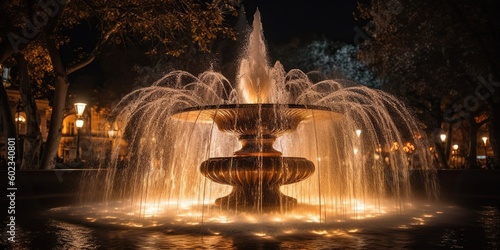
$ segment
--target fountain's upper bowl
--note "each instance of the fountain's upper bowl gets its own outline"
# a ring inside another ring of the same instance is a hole
[[[332,111],[325,107],[309,105],[293,104],[272,104],[264,103],[262,104],[230,104],[203,106],[193,107],[182,110],[171,116],[175,119],[194,122],[208,123],[215,122],[220,130],[240,137],[244,136],[255,137],[276,137],[284,133],[295,130],[300,122],[330,120],[340,119],[342,115]]]

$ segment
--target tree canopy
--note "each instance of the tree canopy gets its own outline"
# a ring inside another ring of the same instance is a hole
[[[383,81],[383,88],[407,99],[425,123],[429,132],[441,128],[443,123],[454,123],[480,115],[485,108],[493,118],[494,108],[498,99],[498,91],[486,96],[487,89],[482,87],[485,81],[492,83],[500,76],[498,61],[500,53],[498,49],[499,39],[498,2],[486,0],[473,2],[462,0],[440,1],[423,1],[393,0],[388,2],[384,1],[372,1],[358,5],[358,16],[369,21],[365,28],[366,38],[361,47],[360,58],[369,65]],[[476,96],[480,87],[480,96]]]
[[[239,1],[229,0],[200,1],[194,0],[102,0],[95,1],[75,0],[70,1],[60,0],[34,1],[24,0],[2,1],[0,11],[0,59],[1,64],[14,53],[21,52],[28,61],[29,75],[37,82],[42,83],[46,76],[53,75],[53,107],[49,134],[42,164],[46,168],[51,168],[60,136],[60,129],[65,108],[69,84],[68,75],[90,64],[97,56],[118,46],[124,48],[135,46],[147,49],[146,54],[166,54],[176,56],[194,51],[208,51],[213,40],[221,38],[234,38],[234,33],[227,21],[227,17],[235,14]],[[7,97],[5,91],[0,91],[3,99]]]

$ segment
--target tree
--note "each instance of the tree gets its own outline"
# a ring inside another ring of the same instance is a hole
[[[226,15],[235,13],[233,6],[239,2],[228,0],[200,1],[190,0],[172,1],[148,0],[128,0],[86,1],[78,0],[66,2],[61,0],[35,2],[18,0],[6,5],[4,12],[9,18],[12,24],[9,28],[20,27],[16,30],[26,31],[27,21],[32,21],[35,34],[32,41],[8,29],[2,30],[2,38],[13,34],[17,36],[17,49],[39,39],[50,59],[54,75],[54,91],[53,106],[48,137],[41,164],[44,169],[54,168],[54,160],[61,134],[61,128],[69,85],[68,75],[88,65],[104,50],[108,50],[116,46],[128,46],[132,44],[147,47],[150,54],[164,53],[176,56],[191,50],[206,51],[213,40],[220,37],[233,37],[233,32],[224,21]],[[80,45],[73,54],[74,60],[67,63],[61,58],[60,50],[80,38],[71,35],[71,31],[77,31],[83,23],[92,27],[94,34],[85,34],[89,37],[96,38],[86,46]]]
[[[21,97],[24,104],[24,110],[27,117],[26,118],[27,128],[23,148],[23,157],[21,165],[21,169],[30,169],[38,166],[40,157],[40,151],[42,144],[42,135],[40,129],[40,123],[39,125],[40,116],[37,109],[34,96],[32,90],[28,70],[28,64],[22,54],[18,53],[16,58],[19,68],[19,88]]]
[[[288,68],[297,68],[306,72],[315,70],[319,71],[325,75],[336,78],[342,78],[371,87],[376,88],[380,87],[381,81],[375,77],[366,65],[357,59],[358,47],[354,45],[347,44],[331,41],[325,38],[315,39],[302,46],[298,41],[293,41],[277,50],[276,57],[280,59],[284,66]]]
[[[457,0],[428,2],[403,0],[373,1],[358,6],[360,17],[371,21],[366,27],[369,37],[362,43],[360,58],[371,66],[377,75],[384,80],[384,89],[404,98],[412,105],[427,127],[428,133],[436,135],[447,123],[450,128],[458,122],[481,114],[481,106],[485,106],[493,122],[498,104],[498,91],[485,95],[488,91],[480,79],[488,78],[499,79],[498,54],[498,30],[491,30],[489,24],[498,27],[498,18],[493,18],[498,8],[498,3],[489,0],[474,2]],[[446,166],[446,157],[440,143],[436,139],[436,146],[440,151],[442,165]],[[475,135],[471,135],[471,140],[475,140]],[[473,166],[476,162],[469,162]],[[493,79],[489,84],[494,84]]]

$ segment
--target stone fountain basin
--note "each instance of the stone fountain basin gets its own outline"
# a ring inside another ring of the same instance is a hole
[[[263,185],[265,186],[290,184],[304,180],[314,173],[315,169],[314,164],[310,161],[304,158],[296,157],[278,157],[238,156],[236,157],[223,157],[211,158],[203,162],[200,167],[200,171],[208,178],[218,183],[236,186],[256,186]]]
[[[175,119],[194,122],[207,123],[215,122],[218,127],[221,131],[235,135],[239,137],[243,135],[247,136],[270,135],[277,137],[287,132],[295,130],[301,122],[328,120],[330,121],[339,119],[343,116],[325,107],[311,105],[291,104],[272,104],[264,103],[262,104],[230,104],[202,106],[193,107],[182,110],[171,116]]]

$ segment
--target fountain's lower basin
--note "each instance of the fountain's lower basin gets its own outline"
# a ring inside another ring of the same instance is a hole
[[[121,215],[114,219],[104,218],[109,216],[95,213],[87,207],[69,207],[40,212],[24,205],[27,212],[17,219],[16,243],[3,243],[6,249],[37,249],[42,245],[48,249],[346,249],[472,249],[498,249],[498,225],[500,220],[499,207],[477,205],[474,209],[468,210],[455,207],[431,207],[413,212],[407,211],[404,216],[397,212],[381,218],[373,218],[365,220],[350,220],[345,222],[323,223],[316,223],[293,221],[276,222],[272,217],[265,222],[256,223],[235,221],[226,223],[205,221],[205,224],[172,224],[171,220],[156,217],[131,220],[125,215]],[[152,227],[146,221],[158,221],[159,225]],[[89,217],[97,220],[93,222],[88,220]],[[424,217],[430,214],[434,217]]]
[[[79,183],[102,175],[96,170],[52,170],[48,171],[16,171],[16,184],[20,187],[16,193],[16,243],[0,242],[1,247],[19,249],[36,249],[42,244],[49,249],[113,249],[136,248],[249,249],[314,249],[318,248],[341,249],[347,246],[353,249],[439,249],[443,248],[498,249],[498,227],[500,219],[500,196],[497,192],[500,181],[500,170],[438,170],[438,179],[441,185],[441,198],[454,206],[433,206],[418,202],[414,205],[425,204],[414,210],[405,210],[404,217],[398,209],[379,216],[349,219],[360,212],[345,210],[347,214],[328,218],[326,223],[311,223],[306,215],[311,213],[304,211],[303,204],[298,205],[299,216],[281,216],[282,220],[275,220],[275,215],[228,214],[224,218],[216,211],[205,208],[206,215],[176,212],[189,218],[174,215],[178,205],[173,204],[174,210],[161,210],[161,204],[154,203],[154,214],[149,214],[147,209],[128,210],[121,207],[129,203],[90,204],[80,207],[71,204]],[[210,220],[209,212],[214,212],[218,220]],[[422,183],[411,182],[417,190]],[[2,231],[7,232],[7,223],[3,223]],[[6,204],[8,197],[0,198]],[[195,216],[205,216],[203,221]],[[1,186],[6,189],[7,181]],[[470,208],[464,211],[460,206]],[[59,196],[69,192],[69,196]],[[254,222],[255,218],[259,219],[259,223]],[[6,177],[6,171],[0,171]],[[57,200],[52,198],[57,195]]]
[[[232,192],[227,196],[216,199],[215,205],[222,208],[227,208],[236,210],[253,211],[267,211],[286,210],[295,208],[297,204],[297,199],[281,194],[280,186],[290,184],[304,180],[314,173],[314,164],[310,161],[304,158],[297,157],[261,156],[238,156],[234,157],[226,157],[210,158],[202,163],[200,169],[201,173],[214,182],[233,186]]]

